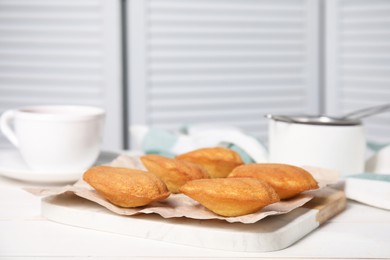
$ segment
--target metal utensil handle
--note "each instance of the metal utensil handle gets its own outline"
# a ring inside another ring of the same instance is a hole
[[[366,108],[349,113],[343,116],[342,119],[359,119],[363,118],[376,114],[390,110],[390,104],[385,104],[383,105]]]

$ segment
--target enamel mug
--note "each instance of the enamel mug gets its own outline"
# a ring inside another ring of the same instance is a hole
[[[269,162],[284,163],[298,165],[308,165],[337,170],[343,175],[359,173],[364,171],[366,145],[365,132],[362,124],[360,120],[355,120],[339,119],[323,116],[289,116],[267,115],[269,119]]]

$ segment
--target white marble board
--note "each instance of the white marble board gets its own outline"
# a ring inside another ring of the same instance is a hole
[[[318,192],[315,198],[303,207],[294,210],[287,214],[268,217],[253,224],[231,223],[218,220],[198,220],[182,218],[165,219],[155,214],[132,216],[123,216],[115,214],[96,204],[72,194],[65,194],[53,197],[44,198],[42,202],[42,215],[48,219],[57,222],[74,226],[138,237],[198,247],[208,248],[231,251],[262,252],[279,250],[288,247],[315,229],[345,208],[346,200],[344,192],[330,188],[326,188]]]

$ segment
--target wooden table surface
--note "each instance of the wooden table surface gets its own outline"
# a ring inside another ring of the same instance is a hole
[[[288,248],[279,251],[263,253],[246,253],[206,249],[126,236],[70,226],[49,221],[40,216],[41,199],[23,191],[22,187],[32,186],[31,184],[0,177],[0,259],[92,259],[226,259],[285,259],[289,258],[298,259],[390,259],[390,211],[380,209],[349,201],[344,211]]]

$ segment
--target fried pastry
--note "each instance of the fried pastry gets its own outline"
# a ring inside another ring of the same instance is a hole
[[[172,193],[177,193],[180,186],[191,180],[209,178],[209,176],[207,172],[202,166],[187,162],[169,158],[163,156],[150,154],[141,157],[141,161],[148,170],[149,171],[155,174],[162,179]]]
[[[241,166],[233,170],[229,177],[250,177],[259,179],[268,182],[275,190],[278,194],[281,199],[287,199],[292,197],[304,191],[319,188],[317,183],[310,173],[303,169],[295,166],[286,164],[270,163],[255,163]]]
[[[204,167],[212,178],[223,178],[227,176],[234,168],[243,164],[243,162],[239,154],[233,150],[221,147],[214,147],[210,148],[203,148],[195,150],[176,156],[176,158],[180,160],[187,161],[201,165]]]
[[[197,201],[202,205],[211,211],[219,215],[227,217],[239,216],[253,213],[268,205],[279,201],[279,197],[272,187],[265,182],[254,178],[217,178],[213,179],[196,180],[188,182],[180,188],[180,192]]]
[[[125,168],[121,168],[106,166],[97,166],[91,168],[84,173],[83,178],[89,184],[100,194],[109,201],[114,204],[121,207],[134,207],[143,206],[155,201],[162,200],[168,197],[170,193],[162,180],[152,173],[144,171]]]

